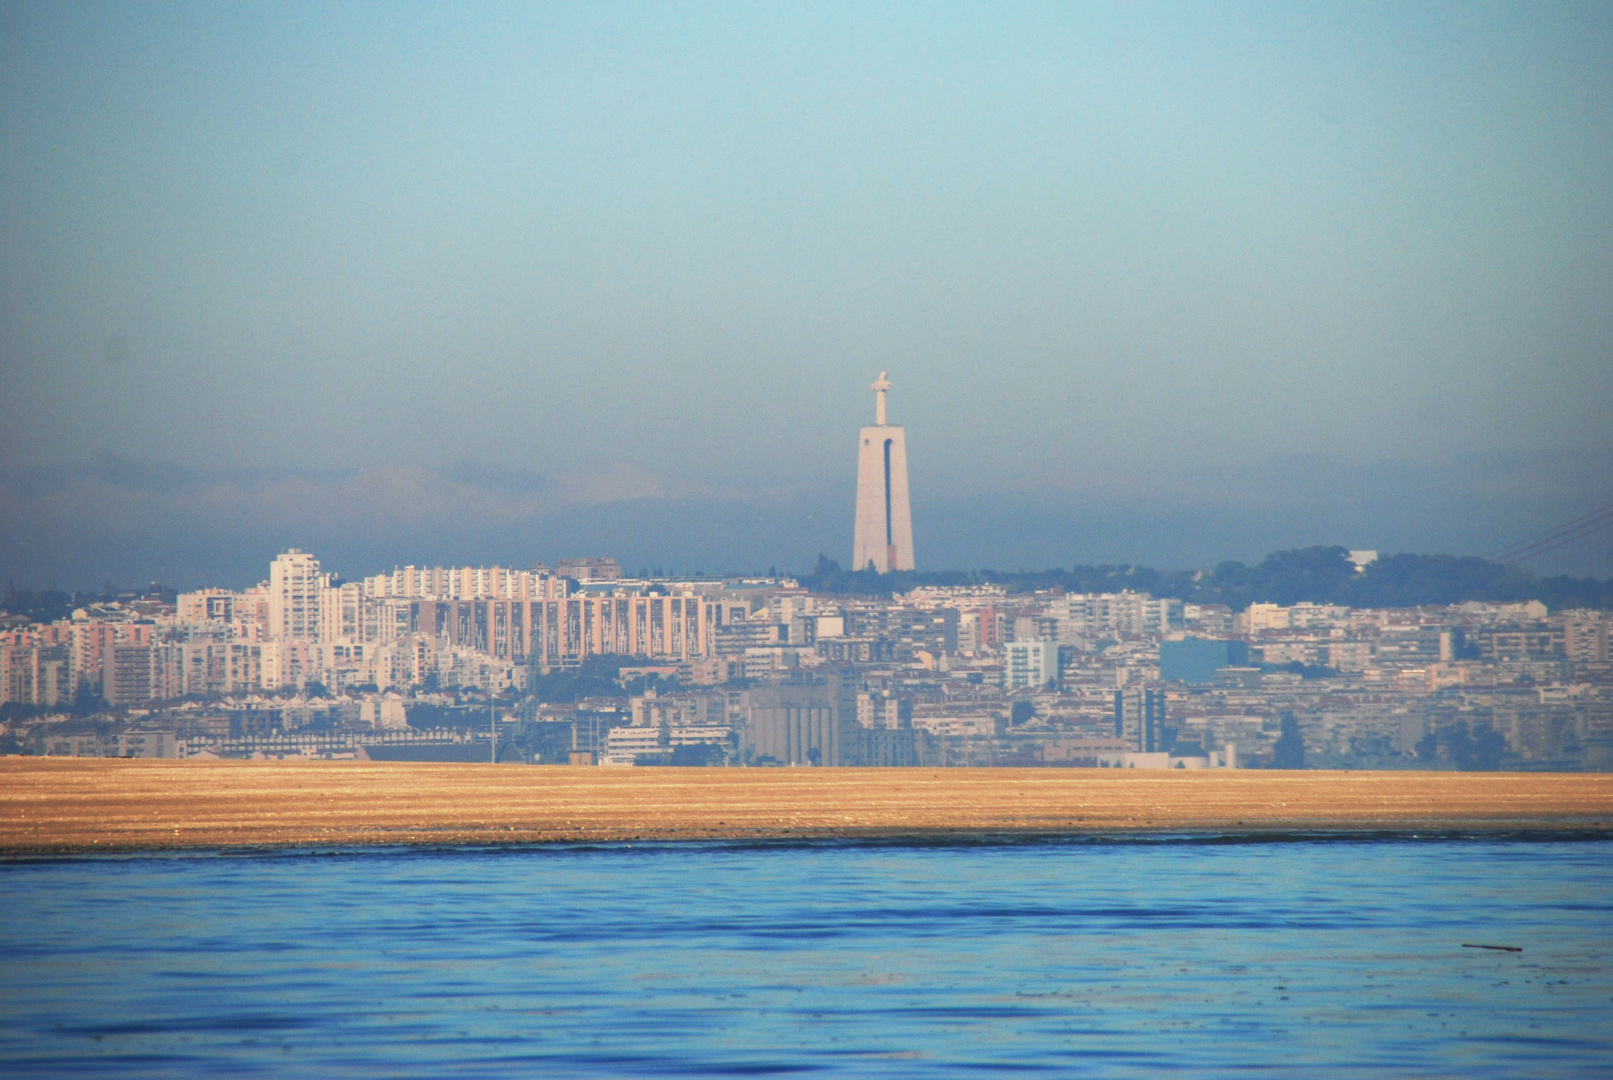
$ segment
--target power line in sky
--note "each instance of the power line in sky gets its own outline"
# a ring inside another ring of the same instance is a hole
[[[1613,505],[1610,505],[1530,537],[1519,543],[1488,556],[1492,562],[1514,563],[1534,558],[1599,532],[1613,525]]]

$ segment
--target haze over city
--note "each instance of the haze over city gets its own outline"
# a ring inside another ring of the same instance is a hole
[[[1113,11],[1047,6],[700,8],[11,4],[0,13],[0,574],[26,585],[98,586],[104,581],[251,584],[272,552],[300,545],[351,576],[402,564],[509,563],[593,553],[679,572],[809,568],[819,552],[849,562],[857,427],[869,422],[868,380],[888,368],[908,446],[917,560],[926,569],[1116,562],[1188,567],[1310,544],[1484,555],[1607,502],[1613,397],[1613,13],[1604,5],[1136,6]],[[1613,575],[1606,537],[1559,551],[1533,569]]]
[[[1613,1050],[1613,136],[1613,3],[1421,3],[388,3],[0,0],[0,1061],[0,1076],[700,1076],[769,1075],[1602,1076]]]

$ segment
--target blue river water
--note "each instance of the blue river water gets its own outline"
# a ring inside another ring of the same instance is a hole
[[[1569,838],[1247,840],[1181,837],[921,845],[843,842],[782,844],[683,843],[541,848],[199,853],[0,862],[0,1076],[39,1076],[702,1076],[812,1073],[855,1076],[1044,1073],[1060,1075],[1594,1077],[1613,1076],[1613,843]]]

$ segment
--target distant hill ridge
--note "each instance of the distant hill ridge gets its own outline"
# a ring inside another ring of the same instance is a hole
[[[1381,557],[1359,573],[1344,547],[1321,546],[1271,553],[1254,566],[1228,560],[1209,570],[1160,570],[1134,565],[1079,566],[1038,571],[1001,572],[997,570],[875,573],[846,571],[822,554],[813,572],[799,577],[801,584],[817,592],[887,596],[921,586],[999,585],[1014,593],[1057,587],[1067,592],[1098,593],[1131,590],[1203,604],[1225,604],[1237,612],[1254,603],[1327,603],[1363,608],[1441,605],[1472,601],[1541,601],[1551,608],[1613,608],[1613,580],[1560,576],[1541,578],[1522,568],[1466,556],[1399,554]]]

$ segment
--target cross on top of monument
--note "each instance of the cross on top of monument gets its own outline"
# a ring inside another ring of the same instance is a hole
[[[876,426],[887,426],[887,400],[886,395],[892,384],[887,377],[887,373],[882,371],[877,379],[871,385],[871,389],[876,393]]]

